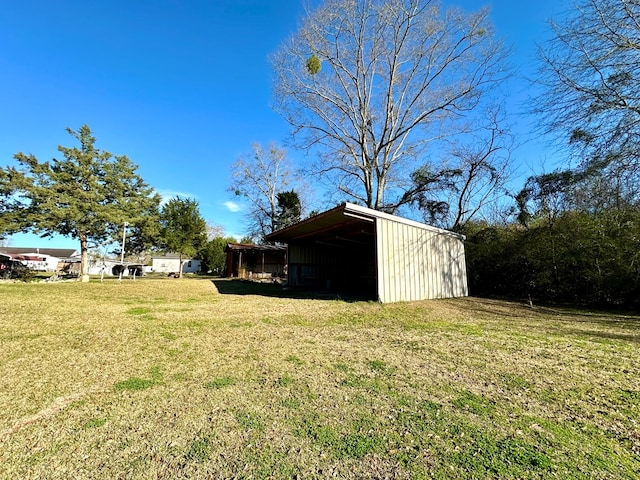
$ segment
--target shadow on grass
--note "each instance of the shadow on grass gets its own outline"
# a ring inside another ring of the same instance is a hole
[[[539,306],[529,307],[523,302],[518,302],[510,300],[490,299],[478,297],[468,297],[462,301],[466,312],[471,313],[476,312],[481,315],[491,315],[503,318],[526,319],[535,322],[536,317],[554,322],[557,332],[569,335],[582,337],[586,339],[610,341],[624,341],[636,343],[640,343],[640,315],[631,311],[589,309],[585,308],[566,306]]]
[[[303,299],[334,300],[339,300],[347,302],[368,301],[373,299],[364,296],[344,295],[337,292],[299,290],[285,290],[280,284],[253,282],[253,281],[237,279],[213,279],[212,282],[220,294],[225,295],[254,295],[280,298]]]
[[[602,340],[606,342],[615,342],[622,341],[636,343],[640,343],[640,333],[628,332],[630,333],[618,333],[585,329],[566,328],[561,330],[563,333],[571,335],[576,335],[593,341]]]
[[[597,339],[640,343],[640,316],[636,313],[631,311],[622,313],[618,310],[598,310],[588,309],[541,307],[540,312],[555,320],[561,327],[562,331],[569,334],[578,335],[591,339]]]

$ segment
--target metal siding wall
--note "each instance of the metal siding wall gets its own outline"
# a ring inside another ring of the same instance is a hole
[[[416,272],[417,251],[416,247],[415,230],[406,225],[402,225],[402,236],[407,244],[409,245],[412,254],[408,255],[405,249],[404,253],[405,261],[405,273],[404,278],[405,292],[405,297],[408,301],[417,298],[416,287],[416,280],[415,276]]]
[[[295,244],[290,244],[288,252],[288,262],[289,266],[288,277],[288,283],[294,287],[304,286],[304,277],[315,275],[311,270],[314,269],[313,265],[317,265],[319,262],[319,250],[309,245]]]
[[[409,301],[427,299],[463,296],[467,295],[466,271],[463,241],[451,235],[418,228],[386,219],[376,218],[377,259],[378,269],[378,297],[381,302]]]
[[[407,300],[409,295],[408,278],[409,274],[408,269],[407,257],[401,246],[406,240],[406,236],[405,225],[395,223],[391,223],[391,227],[393,231],[393,238],[396,263],[395,268],[396,272],[394,289],[396,298],[398,298],[401,302]]]
[[[426,271],[426,275],[428,279],[427,287],[424,293],[426,299],[434,298],[433,292],[438,290],[438,278],[436,274],[438,269],[437,255],[435,253],[437,249],[436,246],[437,239],[433,232],[426,232],[426,239],[425,245],[427,250],[426,255],[427,261],[423,267]]]
[[[469,292],[468,291],[467,270],[466,265],[466,258],[463,240],[459,240],[459,252],[458,256],[459,260],[459,272],[461,287],[460,296],[468,296]]]
[[[392,222],[388,222],[391,234],[388,239],[390,247],[394,255],[393,260],[393,265],[394,273],[393,282],[391,287],[395,301],[402,301],[406,300],[404,282],[406,278],[404,274],[405,268],[405,262],[406,258],[402,250],[401,246],[404,240],[402,234],[402,225]]]
[[[444,278],[443,263],[443,244],[441,236],[437,235],[434,235],[433,240],[433,247],[432,254],[434,262],[433,267],[435,279],[434,288],[431,290],[429,298],[441,298],[446,295],[446,283]]]
[[[409,274],[406,277],[406,281],[408,282],[407,299],[411,300],[421,298],[422,296],[422,292],[420,292],[420,282],[419,277],[421,273],[420,262],[420,241],[418,229],[405,225],[403,229],[404,235],[408,240],[410,254],[405,254]]]
[[[416,290],[416,280],[415,275],[416,271],[415,267],[417,259],[417,251],[414,246],[415,244],[414,234],[416,233],[415,230],[406,225],[402,225],[402,236],[415,254],[411,255],[404,255],[404,264],[405,266],[404,271],[405,273],[404,278],[405,296],[407,300],[413,299],[416,295],[415,288]]]
[[[455,293],[455,296],[468,296],[468,289],[466,271],[466,260],[464,248],[464,243],[460,240],[457,241],[455,252],[455,257],[452,262],[455,267],[455,272],[457,280],[456,285],[459,287]]]
[[[385,241],[385,226],[381,219],[376,219],[375,227],[376,239],[376,252],[378,295],[378,300],[381,302],[390,302],[388,293],[389,291],[389,279],[391,275],[389,268],[389,263],[388,242]]]
[[[426,292],[428,292],[429,284],[429,274],[428,237],[429,235],[427,231],[421,231],[419,235],[420,248],[419,249],[420,254],[419,261],[419,266],[420,272],[419,277],[421,282],[420,289],[421,295],[426,296]]]
[[[425,262],[423,267],[425,271],[426,283],[426,287],[423,293],[425,299],[429,299],[434,297],[433,292],[437,290],[437,281],[438,281],[436,273],[438,268],[437,261],[437,257],[435,254],[436,249],[435,244],[437,239],[433,232],[429,231],[425,231],[425,240],[424,244],[425,254]]]

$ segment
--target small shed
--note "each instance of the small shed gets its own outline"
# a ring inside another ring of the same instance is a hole
[[[226,265],[226,276],[228,277],[261,279],[284,276],[286,265],[286,255],[287,247],[279,245],[262,245],[233,243],[229,243],[225,248],[225,252],[227,256]]]
[[[409,301],[464,296],[468,295],[464,246],[464,236],[418,222],[349,203],[344,204],[268,235],[268,240],[287,244],[288,274],[287,283],[290,288],[314,289],[363,296],[383,302]]]

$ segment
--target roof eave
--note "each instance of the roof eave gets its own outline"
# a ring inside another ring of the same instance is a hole
[[[287,243],[288,234],[300,229],[310,223],[316,222],[324,217],[334,215],[339,212],[346,216],[353,217],[366,221],[373,221],[380,219],[392,221],[441,234],[452,236],[464,241],[467,238],[461,234],[390,214],[347,202],[331,209],[280,230],[278,230],[266,236],[267,240]]]
[[[345,208],[347,204],[343,203],[329,210],[320,213],[289,226],[279,230],[273,232],[265,236],[268,241],[284,241],[277,238],[286,237],[287,233],[295,230],[305,225],[316,221],[321,218],[329,216]]]

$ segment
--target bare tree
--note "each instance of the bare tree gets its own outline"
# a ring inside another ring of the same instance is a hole
[[[436,161],[426,163],[411,174],[412,186],[406,190],[399,204],[413,204],[419,208],[427,222],[456,231],[461,230],[468,222],[484,212],[489,212],[491,206],[507,195],[506,185],[512,176],[511,153],[515,145],[515,140],[508,127],[504,127],[504,118],[501,107],[494,106],[483,112],[485,121],[469,131],[465,131],[452,140],[444,154],[439,155]]]
[[[468,222],[507,195],[506,185],[511,179],[513,174],[511,153],[515,146],[515,140],[508,128],[504,126],[504,120],[500,116],[500,110],[491,109],[487,113],[488,122],[475,132],[468,135],[465,143],[455,143],[450,153],[455,167],[460,173],[454,188],[449,191],[448,204],[451,206],[446,224],[448,228],[456,231],[461,229]]]
[[[277,229],[278,207],[277,194],[288,189],[290,184],[294,183],[294,176],[285,150],[272,143],[266,149],[258,143],[253,143],[251,154],[241,155],[232,166],[232,176],[230,189],[235,195],[244,197],[249,202],[249,209],[247,213],[247,222],[251,236],[260,239]]]
[[[211,241],[215,238],[220,238],[225,236],[225,230],[223,226],[209,222],[206,222],[207,241]]]
[[[637,200],[640,195],[640,158],[637,151],[640,146],[640,3],[636,0],[581,0],[561,20],[550,23],[554,34],[551,40],[539,48],[542,64],[540,80],[544,88],[543,95],[535,100],[534,110],[541,115],[544,132],[558,136],[562,145],[570,145],[570,152],[578,158],[578,169],[606,174],[613,191],[609,193],[616,197],[629,195]]]
[[[421,0],[328,0],[315,11],[309,12],[300,30],[273,55],[275,107],[293,127],[297,146],[317,151],[319,160],[314,169],[330,179],[342,194],[371,208],[394,211],[407,186],[409,177],[430,144],[454,130],[453,124],[480,105],[486,94],[506,76],[504,66],[506,51],[500,42],[495,40],[486,8],[470,15],[456,9],[441,10],[436,2]]]

